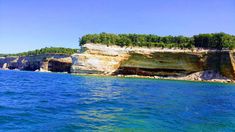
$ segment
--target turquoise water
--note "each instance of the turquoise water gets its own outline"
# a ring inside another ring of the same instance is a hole
[[[107,77],[75,76],[67,74],[42,73],[32,72],[6,71],[0,71],[0,131],[36,131],[45,132],[56,131],[60,132],[87,131],[153,131],[167,132],[169,131],[196,132],[209,132],[213,131],[226,132],[235,131],[235,85],[230,84],[208,83],[177,81],[173,81],[146,79],[128,79]]]

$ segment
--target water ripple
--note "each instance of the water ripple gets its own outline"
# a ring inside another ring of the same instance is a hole
[[[128,79],[109,77],[74,76],[66,74],[41,73],[31,72],[7,71],[0,71],[0,131],[93,131],[180,131],[184,132],[191,131],[209,131],[235,131],[235,85],[230,84],[208,83],[199,83],[180,81],[152,80],[144,79]]]

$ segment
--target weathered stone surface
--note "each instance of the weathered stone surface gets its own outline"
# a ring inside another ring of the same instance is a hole
[[[165,76],[178,76],[182,74],[187,74],[202,70],[203,68],[203,62],[202,62],[200,54],[186,53],[182,53],[162,52],[164,53],[158,52],[153,52],[155,53],[147,54],[141,54],[131,53],[129,59],[123,63],[121,65],[116,72],[117,73],[126,74],[126,73],[132,71],[129,69],[132,69],[133,73],[128,73],[128,74],[147,75],[152,76],[156,75]]]
[[[71,57],[65,57],[67,58],[53,59],[55,58],[49,59],[48,60],[48,64],[47,62],[48,66],[48,71],[57,72],[70,72],[71,67],[72,63],[72,61]]]
[[[121,50],[112,49],[111,47],[107,47],[105,46],[101,48],[99,47],[93,47],[93,49],[92,50],[88,49],[90,48],[89,45],[85,45],[82,50],[85,52],[79,54],[75,54],[72,56],[73,64],[71,70],[72,73],[76,73],[93,74],[101,74],[99,73],[106,74],[111,74],[116,71],[124,60],[128,59],[129,56],[125,50],[119,51]]]
[[[69,72],[71,67],[72,61],[71,57],[67,55],[57,54],[42,54],[40,55],[31,56],[17,57],[1,57],[0,60],[0,68],[16,69],[23,70],[35,71],[37,70],[42,71],[46,71],[65,72]]]
[[[3,68],[8,69],[6,68],[11,69],[15,69],[16,66],[17,68],[17,62],[19,58],[20,57],[0,57],[0,68]]]
[[[235,80],[235,64],[234,55],[235,53],[232,51],[229,51],[225,52],[221,52],[220,61],[219,68],[220,68],[219,70],[221,73],[223,75],[234,80]]]
[[[113,74],[134,75],[157,76],[186,76],[193,73],[204,71],[217,71],[228,78],[235,79],[235,63],[234,59],[235,54],[231,51],[207,50],[188,50],[172,49],[150,48],[129,47],[109,46],[98,44],[85,44],[82,48],[81,53],[73,55],[73,64],[71,70],[72,73],[105,74]]]

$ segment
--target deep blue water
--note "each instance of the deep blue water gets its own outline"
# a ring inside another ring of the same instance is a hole
[[[215,131],[226,132],[235,131],[235,85],[231,84],[210,83],[206,83],[179,81],[170,81],[162,80],[125,78],[105,77],[81,76],[77,76],[66,74],[8,71],[0,71],[0,131],[43,131],[41,132],[54,131],[62,132],[71,131],[157,131],[165,132],[172,131],[198,132]]]

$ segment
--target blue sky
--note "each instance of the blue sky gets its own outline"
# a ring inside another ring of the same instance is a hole
[[[162,35],[180,35],[191,36],[195,34],[202,33],[223,32],[231,34],[235,34],[235,0],[0,0],[0,53],[15,53],[40,48],[44,47],[57,46],[76,48],[79,48],[78,40],[80,36],[90,33],[98,33],[102,32],[115,33],[141,33]]]

